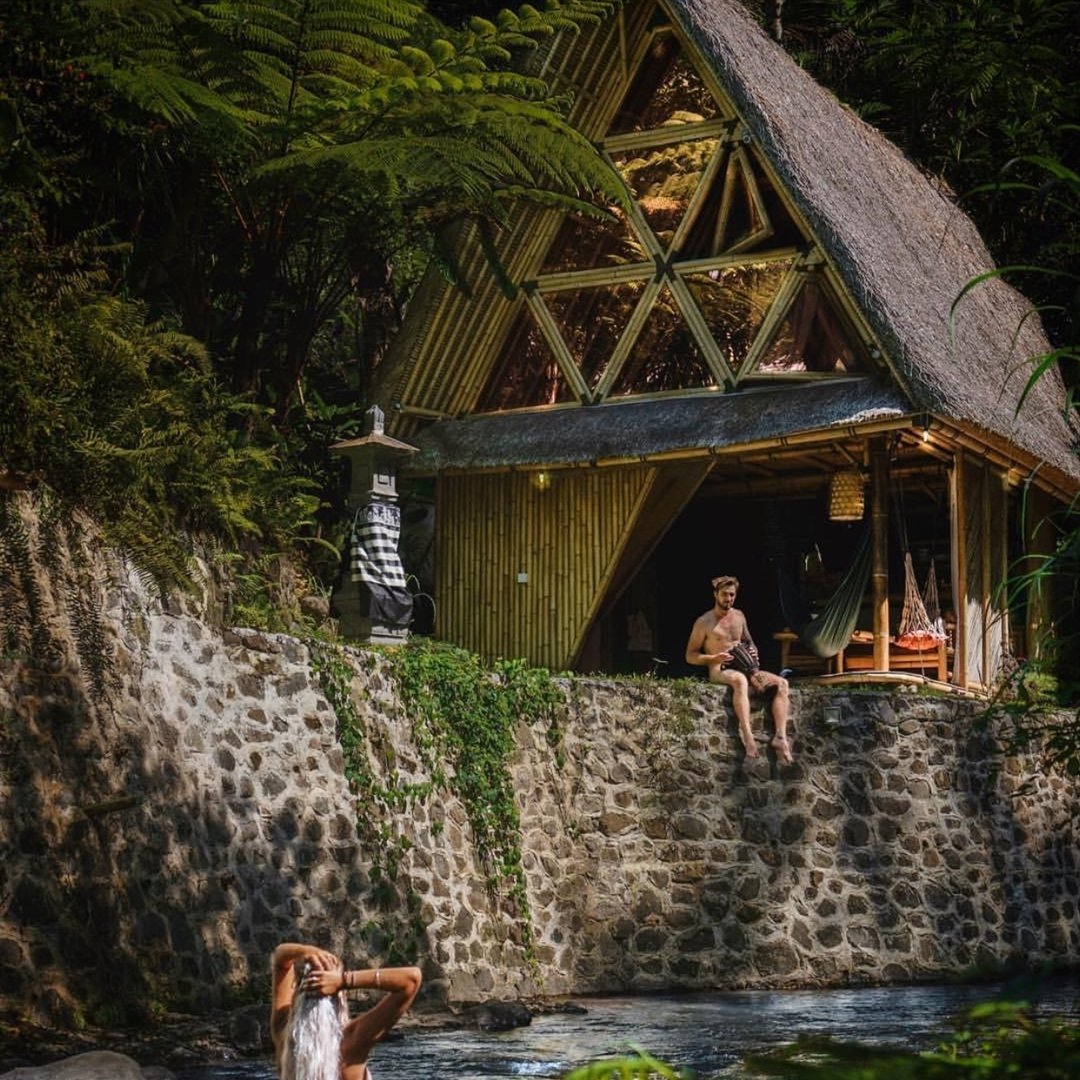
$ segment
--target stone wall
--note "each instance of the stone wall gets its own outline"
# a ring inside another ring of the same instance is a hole
[[[212,628],[192,610],[155,601],[129,567],[68,533],[46,536],[27,504],[19,504],[26,524],[25,550],[0,552],[7,648],[0,669],[0,1005],[53,1022],[118,1018],[139,1007],[207,1008],[264,995],[268,954],[280,939],[314,939],[358,961],[414,957],[424,965],[428,993],[450,1000],[689,987],[767,987],[926,979],[1012,962],[1075,961],[1079,954],[1075,787],[1035,774],[1035,761],[1003,757],[977,703],[902,693],[813,688],[793,691],[795,766],[744,765],[732,717],[717,690],[703,685],[582,679],[566,682],[561,744],[522,721],[513,769],[535,946],[530,956],[520,910],[486,887],[463,806],[449,790],[412,798],[394,813],[347,778],[336,718],[307,645],[285,636]],[[366,729],[366,771],[380,786],[430,781],[384,657],[349,650],[353,703]],[[372,877],[390,848],[401,857],[396,879]],[[841,723],[824,724],[825,703],[841,705]],[[755,714],[763,749],[768,723]]]
[[[525,808],[525,845],[549,988],[569,991],[677,987],[771,987],[933,979],[1016,962],[1073,961],[1080,955],[1075,786],[1040,775],[1021,793],[1034,763],[1002,757],[978,703],[899,693],[812,689],[792,691],[795,767],[762,766],[749,773],[740,764],[733,718],[722,714],[718,695],[706,686],[686,699],[657,688],[588,681],[576,687],[580,698],[567,733],[569,765],[561,779],[545,764],[535,739],[516,770]],[[823,705],[840,705],[843,719],[833,727],[823,720]],[[754,724],[764,740],[764,719]]]

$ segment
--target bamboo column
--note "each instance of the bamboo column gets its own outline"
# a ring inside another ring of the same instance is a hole
[[[1011,589],[1009,581],[1009,545],[1008,541],[1009,527],[1009,505],[1010,489],[1008,472],[1000,474],[1001,491],[999,504],[1001,512],[997,523],[999,551],[999,557],[996,569],[998,596],[998,609],[1001,622],[1001,663],[1013,654],[1011,618],[1009,605]]]
[[[967,649],[968,645],[967,615],[967,563],[968,535],[966,525],[966,513],[964,452],[960,450],[955,455],[953,467],[950,472],[951,484],[951,520],[953,563],[953,604],[955,615],[953,683],[965,689],[968,685]]]
[[[888,533],[888,450],[884,439],[878,437],[870,441],[871,491],[873,644],[874,670],[889,671]]]

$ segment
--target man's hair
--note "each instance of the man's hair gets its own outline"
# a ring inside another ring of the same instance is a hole
[[[739,587],[739,582],[736,577],[728,575],[714,577],[711,581],[711,584],[714,592],[722,588],[733,588],[737,591]]]

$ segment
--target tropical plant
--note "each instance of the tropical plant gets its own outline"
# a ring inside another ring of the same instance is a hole
[[[1011,1080],[1065,1080],[1076,1075],[1080,1065],[1080,1026],[1060,1019],[1034,1019],[1023,1004],[990,1001],[972,1008],[960,1019],[952,1036],[934,1049],[923,1053],[860,1043],[844,1043],[829,1039],[803,1038],[772,1054],[753,1057],[746,1063],[749,1074],[803,1080]]]
[[[610,6],[600,0],[551,1],[542,13],[529,6],[450,30],[411,0],[265,0],[256,4],[181,3],[176,0],[70,0],[56,4],[69,27],[44,39],[52,71],[78,71],[77,105],[87,132],[78,149],[96,207],[93,215],[133,248],[126,276],[152,304],[178,312],[183,328],[211,348],[237,391],[260,391],[276,406],[300,404],[309,363],[336,354],[335,339],[348,317],[364,328],[353,364],[375,363],[392,321],[418,274],[431,256],[453,265],[446,227],[467,217],[497,229],[512,201],[523,199],[595,213],[588,194],[619,187],[592,147],[564,122],[568,99],[510,66],[515,55],[553,34],[598,19]],[[63,138],[14,94],[31,141],[45,138],[59,148]]]
[[[626,1055],[598,1060],[573,1070],[565,1075],[564,1080],[691,1080],[692,1074],[685,1070],[680,1070],[659,1061],[642,1050]]]
[[[24,206],[7,199],[8,214],[0,228],[0,285],[6,300],[0,311],[0,383],[4,388],[4,407],[0,412],[0,461],[30,484],[45,483],[69,504],[85,507],[100,520],[110,541],[136,555],[142,567],[163,582],[186,581],[188,545],[179,532],[210,533],[233,541],[291,537],[311,518],[319,503],[305,478],[282,472],[270,444],[237,439],[232,421],[249,411],[243,403],[220,390],[210,370],[205,349],[163,321],[151,321],[144,304],[104,292],[105,263],[90,234],[69,245],[49,245],[41,224]]]
[[[1075,161],[1077,128],[1071,126],[1080,112],[1080,83],[1069,75],[1080,43],[1080,3],[1074,0],[786,0],[781,4],[756,1],[750,4],[771,27],[781,20],[783,44],[827,87],[899,143],[922,167],[958,192],[968,192],[964,200],[999,264],[1022,264],[1045,258],[1056,237],[1077,236],[1077,218],[1059,219],[1014,187],[987,189],[986,177],[996,175],[1004,162],[1015,160],[1014,180],[1030,183],[1041,181],[1034,160]],[[1050,279],[1032,284],[1037,302],[1061,303],[1065,294]],[[1047,323],[1052,334],[1062,331],[1052,317]]]
[[[1035,742],[1044,749],[1044,764],[1080,776],[1080,713],[1072,726],[1044,720],[1047,706],[1075,705],[1080,698],[1080,686],[1073,677],[1080,635],[1076,620],[1080,590],[1080,527],[1075,504],[1054,511],[1044,520],[1034,520],[1025,494],[1019,507],[1026,536],[1040,529],[1054,538],[1047,554],[1025,554],[1013,568],[1006,585],[1010,606],[1018,607],[1044,590],[1055,599],[1054,610],[1041,636],[1002,691],[1001,703],[1016,720],[1015,741],[1025,745]],[[995,268],[969,281],[953,304],[954,313],[967,295],[991,278],[1004,277],[1033,291],[1030,284],[1047,278],[1060,285],[1068,301],[1034,307],[1028,317],[1052,318],[1063,331],[1057,346],[1028,359],[1032,368],[1018,409],[1032,388],[1052,370],[1060,369],[1069,385],[1077,386],[1080,360],[1080,275],[1075,269],[1080,243],[1080,175],[1063,163],[1036,155],[1008,162],[995,182],[981,189],[993,195],[1004,188],[1033,204],[1035,214],[1048,215],[1073,226],[1056,235],[1039,262]],[[1021,169],[1034,170],[1043,177],[1039,182],[1015,178]],[[1062,407],[1071,414],[1075,409],[1074,390],[1070,390]],[[1052,692],[1048,692],[1047,673],[1056,672]]]
[[[329,462],[326,443],[354,434],[369,377],[419,276],[433,259],[455,275],[451,232],[467,219],[497,230],[513,200],[525,199],[592,212],[591,192],[619,187],[596,153],[565,124],[566,98],[520,70],[522,57],[556,32],[572,32],[609,9],[605,0],[568,0],[445,27],[415,0],[260,0],[250,3],[167,0],[46,0],[7,11],[0,33],[0,185],[4,185],[6,339],[11,376],[0,415],[0,462],[80,499],[98,512],[120,514],[111,531],[143,543],[150,521],[217,529],[232,547],[241,539],[287,547],[301,536],[326,533],[319,494],[340,488],[340,465]],[[43,276],[34,262],[53,261]]]

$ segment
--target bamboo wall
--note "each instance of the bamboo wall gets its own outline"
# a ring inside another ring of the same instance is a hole
[[[523,657],[533,664],[559,670],[571,667],[655,479],[656,469],[642,466],[623,469],[569,470],[552,473],[547,491],[536,486],[534,473],[441,477],[438,485],[436,635],[491,659]],[[528,574],[527,582],[519,582],[518,574]]]

